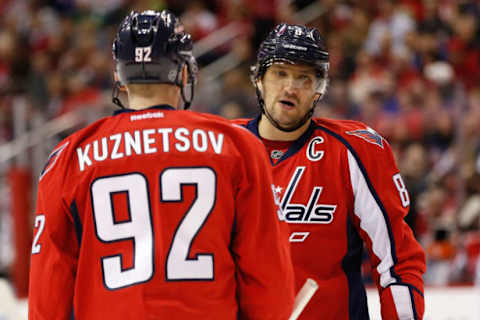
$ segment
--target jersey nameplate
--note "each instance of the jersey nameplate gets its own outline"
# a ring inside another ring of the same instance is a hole
[[[195,129],[191,131],[189,129],[180,127],[181,128],[165,128],[136,130],[133,132],[126,132],[115,134],[107,137],[103,137],[76,149],[80,171],[84,171],[86,167],[90,166],[95,162],[99,162],[108,159],[113,160],[134,155],[142,155],[160,152],[166,153],[171,152],[187,152],[191,150],[198,152],[205,152],[210,151],[218,154],[222,153],[224,134],[211,131],[207,131],[200,129]]]

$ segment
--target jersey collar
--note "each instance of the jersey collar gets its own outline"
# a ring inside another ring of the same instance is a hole
[[[315,129],[315,125],[312,119],[308,128],[298,139],[294,141],[288,149],[279,160],[275,164],[270,157],[271,164],[275,166],[282,162],[284,160],[290,157],[298,152],[309,139],[313,133]],[[247,123],[246,128],[254,134],[260,139],[261,139],[258,129],[259,122],[261,118],[261,113],[257,117],[251,120]]]
[[[125,109],[116,110],[114,111],[114,115],[116,115],[126,113],[141,111],[148,110],[156,109],[169,110],[176,110],[175,108],[169,105],[165,104],[161,105],[156,105],[146,108],[140,110],[132,109],[125,108]]]

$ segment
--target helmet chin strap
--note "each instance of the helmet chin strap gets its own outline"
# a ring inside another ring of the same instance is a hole
[[[303,118],[299,120],[297,124],[292,127],[288,127],[286,128],[281,126],[271,115],[265,107],[265,104],[262,96],[260,91],[256,85],[256,92],[262,113],[265,114],[266,117],[271,124],[276,128],[281,131],[286,132],[292,132],[298,129],[304,125],[313,115],[314,109],[319,99],[319,98],[316,99],[313,104],[312,108],[305,114]]]
[[[122,109],[126,109],[126,108],[123,104],[119,98],[118,99],[121,89],[121,82],[117,80],[118,81],[115,81],[112,92],[112,102],[118,106]]]
[[[194,91],[193,84],[190,88],[190,97],[188,100],[185,93],[186,89],[185,90],[185,85],[182,85],[181,88],[181,95],[184,102],[184,110],[188,110],[190,107],[193,99]]]

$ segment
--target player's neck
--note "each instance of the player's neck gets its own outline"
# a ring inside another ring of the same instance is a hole
[[[164,85],[157,85],[151,88],[152,90],[145,91],[137,90],[137,92],[129,92],[129,109],[141,110],[152,106],[159,105],[169,105],[177,109],[180,101],[180,96],[179,91],[176,87]]]
[[[269,120],[262,114],[260,121],[258,126],[259,134],[262,138],[274,141],[293,141],[298,139],[308,128],[311,120],[306,121],[306,123],[296,130],[291,132],[285,132],[280,130],[271,124]]]

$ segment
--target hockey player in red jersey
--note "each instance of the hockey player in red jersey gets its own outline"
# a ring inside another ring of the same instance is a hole
[[[415,239],[411,230],[404,221],[409,205],[409,196],[394,160],[389,144],[373,130],[360,122],[312,118],[314,107],[326,90],[329,62],[327,50],[318,30],[299,25],[280,24],[268,35],[259,48],[256,64],[252,68],[252,80],[256,89],[262,112],[256,119],[235,121],[247,128],[262,140],[270,157],[274,176],[276,197],[290,226],[290,239],[297,291],[309,276],[318,282],[319,288],[299,318],[303,320],[338,320],[369,319],[365,290],[361,276],[362,250],[368,250],[373,268],[373,274],[380,296],[382,318],[387,320],[400,319],[422,319],[424,308],[422,275],[425,271],[424,251]]]
[[[99,319],[167,319],[171,320],[198,319],[288,319],[292,310],[294,295],[294,278],[288,239],[284,231],[289,227],[280,220],[280,212],[274,202],[271,172],[266,154],[254,152],[263,146],[250,132],[219,117],[176,109],[181,96],[187,108],[192,98],[197,70],[190,35],[182,31],[176,17],[168,12],[145,11],[141,13],[133,12],[125,18],[114,41],[113,53],[120,82],[127,87],[130,106],[81,130],[62,141],[52,153],[40,178],[31,261],[29,303],[29,320]]]

